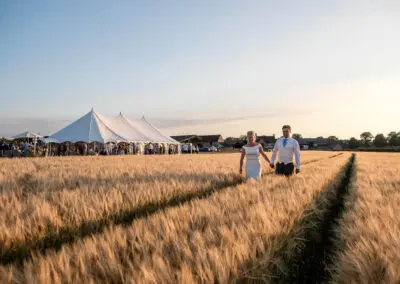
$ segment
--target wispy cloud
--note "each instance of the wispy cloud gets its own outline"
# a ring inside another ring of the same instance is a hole
[[[198,119],[174,119],[152,118],[148,119],[154,124],[161,128],[173,128],[189,126],[204,125],[216,123],[225,123],[237,121],[244,121],[249,120],[271,118],[276,117],[283,114],[288,113],[287,110],[276,110],[276,111],[251,115],[226,116],[222,116],[210,118]],[[289,111],[290,115],[302,116],[309,115],[313,111]]]

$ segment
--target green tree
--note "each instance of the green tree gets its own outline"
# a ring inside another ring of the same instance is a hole
[[[297,140],[302,139],[302,135],[297,133],[294,133],[292,136],[292,138]]]
[[[339,140],[337,136],[329,136],[328,139],[331,140],[335,140],[335,141]]]
[[[247,143],[247,135],[241,135],[239,138],[240,141],[244,143]]]
[[[323,136],[319,136],[315,139],[324,139],[324,137]]]
[[[389,145],[394,146],[400,146],[400,132],[397,132],[393,131],[389,133],[387,138],[388,142]]]
[[[360,134],[360,138],[362,139],[365,146],[369,146],[370,144],[370,143],[374,137],[373,136],[371,132],[362,132],[364,133]]]
[[[240,148],[244,145],[247,144],[247,135],[242,135],[237,139],[236,139],[235,143],[233,145],[234,148]]]
[[[355,149],[359,147],[360,145],[360,143],[355,137],[351,137],[349,141],[349,145],[350,149]]]
[[[391,131],[387,136],[389,142],[391,138],[392,140],[392,138],[397,136],[397,133],[394,131]]]
[[[373,144],[377,147],[383,147],[387,145],[387,141],[385,136],[382,134],[377,134],[374,139]]]
[[[233,146],[238,140],[238,138],[231,137],[227,137],[224,141],[223,145],[229,147]]]

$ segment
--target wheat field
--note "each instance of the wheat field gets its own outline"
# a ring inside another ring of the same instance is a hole
[[[239,154],[163,156],[79,157],[2,160],[0,171],[0,195],[2,206],[0,210],[0,283],[186,283],[279,282],[292,272],[291,260],[296,259],[305,246],[310,231],[319,229],[319,221],[328,210],[324,209],[335,197],[342,184],[351,155],[346,153],[304,151],[302,155],[302,173],[290,178],[275,176],[263,161],[263,178],[257,183],[246,183],[238,173]],[[349,231],[342,229],[348,218],[335,229],[339,244],[344,253],[352,251],[338,239],[349,238]],[[335,281],[342,279],[339,275],[348,275],[340,270],[344,257],[336,254]],[[375,159],[373,155],[363,154],[360,160],[356,159],[356,176],[363,160]],[[354,190],[350,190],[348,199],[352,198]],[[350,184],[355,185],[353,176]]]
[[[115,157],[60,158],[45,160],[36,159],[28,160],[6,160],[1,170],[0,186],[0,200],[3,205],[0,211],[0,242],[2,250],[52,235],[81,226],[81,230],[93,230],[93,226],[101,227],[117,222],[123,222],[125,215],[135,213],[135,209],[148,210],[166,203],[172,199],[203,191],[234,184],[239,182],[237,155],[219,155],[217,159],[208,155],[171,157],[165,156]],[[321,152],[304,157],[304,162],[322,158],[329,154],[325,152]]]
[[[335,262],[333,283],[400,283],[400,221],[399,217],[400,201],[400,154],[392,154],[360,153],[358,156],[356,165],[357,169],[351,190],[346,201],[346,211],[340,224],[337,229],[339,253]]]

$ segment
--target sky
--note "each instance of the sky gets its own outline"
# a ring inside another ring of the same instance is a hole
[[[12,135],[27,130],[44,134],[51,134],[87,113],[92,107],[103,115],[116,115],[121,112],[128,116],[139,118],[143,115],[168,135],[191,134],[221,134],[225,137],[238,136],[251,129],[261,135],[280,134],[282,124],[290,124],[293,131],[307,137],[336,135],[341,138],[358,137],[361,132],[370,131],[374,134],[400,130],[400,19],[400,1],[273,1],[265,0],[173,1],[105,1],[99,0],[43,1],[0,0],[0,136]]]

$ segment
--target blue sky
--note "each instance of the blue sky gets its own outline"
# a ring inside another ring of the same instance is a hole
[[[191,133],[208,134],[239,135],[251,128],[261,134],[279,133],[282,124],[289,124],[304,136],[335,135],[345,138],[367,130],[386,133],[392,130],[400,131],[400,31],[400,3],[396,1],[187,1],[10,1],[1,0],[0,5],[0,135],[10,135],[27,129],[44,133],[50,133],[88,112],[92,106],[100,113],[108,115],[117,114],[121,111],[127,115],[139,117],[143,114],[151,121],[171,135]]]

